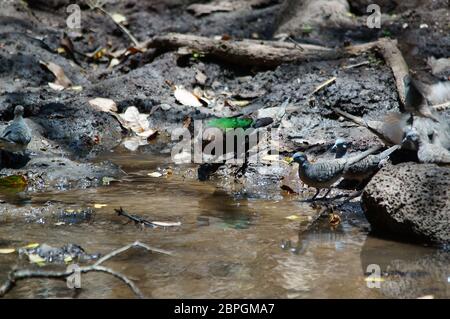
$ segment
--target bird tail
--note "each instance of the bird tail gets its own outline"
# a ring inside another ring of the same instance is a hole
[[[382,146],[377,146],[369,149],[368,150],[363,152],[348,159],[346,164],[349,166],[363,159],[379,150]]]
[[[391,147],[384,151],[379,154],[379,157],[381,160],[386,158],[392,154],[395,151],[400,148],[401,148],[401,145],[395,145]]]

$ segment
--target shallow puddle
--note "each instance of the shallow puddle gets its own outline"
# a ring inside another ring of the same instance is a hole
[[[138,240],[149,245],[175,252],[173,257],[136,249],[119,256],[105,264],[134,280],[146,297],[157,298],[372,298],[403,297],[415,298],[428,295],[436,297],[450,297],[450,253],[441,250],[380,239],[368,235],[369,226],[363,216],[353,213],[343,213],[341,224],[333,229],[327,219],[319,220],[312,229],[302,234],[300,226],[316,213],[313,209],[298,203],[295,198],[278,196],[270,199],[253,196],[232,196],[213,182],[197,182],[195,170],[184,169],[182,173],[170,163],[170,159],[151,155],[114,154],[112,160],[120,165],[129,174],[120,181],[95,189],[20,195],[3,194],[0,198],[21,207],[31,208],[56,203],[65,207],[69,213],[56,220],[47,218],[8,220],[0,221],[0,248],[24,245],[31,242],[44,243],[58,247],[68,243],[79,244],[89,253],[105,253]],[[25,298],[71,297],[82,298],[126,298],[134,296],[123,283],[107,275],[90,273],[82,276],[82,289],[77,292],[70,291],[62,281],[48,280],[33,280],[23,281],[6,296]],[[117,215],[113,209],[119,207],[149,220],[181,223],[180,227],[142,228]],[[17,259],[15,254],[0,255],[0,279],[4,278]],[[174,173],[168,176],[152,177],[147,174],[172,165]],[[75,211],[80,208],[92,207],[94,213],[78,217]],[[380,275],[375,274],[368,278],[371,269],[380,270]],[[285,218],[293,215],[298,218],[292,219]]]

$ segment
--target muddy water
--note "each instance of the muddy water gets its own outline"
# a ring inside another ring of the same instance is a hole
[[[333,229],[326,219],[320,221],[307,233],[299,233],[300,225],[316,212],[298,203],[293,197],[282,197],[279,193],[268,199],[250,195],[232,196],[212,181],[203,183],[196,181],[194,168],[174,168],[174,174],[159,178],[151,177],[147,174],[170,165],[169,159],[147,155],[115,154],[112,158],[129,174],[120,181],[95,189],[11,196],[0,195],[4,199],[20,207],[31,208],[56,203],[70,209],[92,207],[96,204],[108,205],[94,210],[95,214],[88,219],[65,220],[65,224],[57,223],[52,219],[40,218],[5,220],[0,223],[0,247],[19,247],[30,242],[45,243],[56,247],[70,242],[80,245],[89,253],[105,253],[136,240],[174,252],[174,257],[137,250],[130,251],[105,264],[126,275],[135,282],[147,297],[160,298],[370,298],[405,297],[414,298],[426,295],[437,297],[450,297],[449,253],[441,250],[379,239],[368,235],[369,227],[363,216],[355,213],[342,214],[342,224]],[[82,277],[82,289],[76,293],[66,288],[64,281],[32,280],[20,283],[7,297],[31,298],[64,297],[87,298],[128,298],[133,296],[129,289],[116,279],[102,274],[89,274]],[[129,212],[151,220],[181,222],[181,227],[143,229],[115,215],[114,209],[121,206]],[[14,254],[0,255],[0,279],[4,277],[17,258]],[[372,264],[381,271],[382,276],[377,278],[372,289],[368,287],[366,267]],[[281,247],[281,241],[290,241],[291,247]],[[295,220],[286,219],[292,215],[298,216]]]

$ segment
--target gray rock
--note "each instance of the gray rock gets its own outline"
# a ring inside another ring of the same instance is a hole
[[[384,167],[370,182],[366,187],[362,197],[362,204],[364,212],[374,232],[383,233],[414,240],[444,244],[450,243],[450,168],[431,164],[404,163],[399,165]]]

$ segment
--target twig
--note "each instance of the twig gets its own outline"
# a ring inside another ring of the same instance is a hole
[[[99,11],[110,18],[130,39],[134,44],[136,47],[140,47],[140,43],[139,42],[131,33],[127,28],[120,23],[116,22],[112,14],[107,11],[102,7],[103,4],[100,0],[99,2],[90,0],[91,1],[87,1],[88,5],[92,8],[90,9],[95,9]]]
[[[119,216],[123,216],[129,219],[137,224],[139,224],[154,228],[155,227],[157,226],[152,223],[152,222],[138,216],[129,214],[126,211],[125,212],[121,206],[119,209],[115,209],[115,211],[118,215]]]
[[[324,82],[318,86],[316,88],[311,94],[311,96],[318,92],[319,91],[323,88],[335,82],[336,81],[336,77],[333,77],[329,79]]]
[[[300,51],[304,51],[304,48],[296,41],[291,37],[286,38],[291,42],[294,43],[295,47],[299,49]]]
[[[139,298],[143,298],[144,296],[137,286],[129,279],[126,276],[107,267],[101,266],[102,263],[132,248],[136,248],[138,247],[143,248],[149,251],[153,251],[168,255],[172,255],[171,252],[156,248],[151,247],[137,241],[133,243],[113,251],[101,258],[93,265],[81,267],[77,270],[81,273],[96,272],[101,272],[109,274],[123,281]],[[48,271],[24,269],[14,269],[8,274],[8,278],[0,287],[0,297],[2,297],[11,290],[12,290],[18,281],[33,278],[42,278],[66,280],[70,276],[74,274],[75,270],[71,271],[63,271],[59,272],[55,271]]]
[[[362,62],[350,65],[343,66],[342,69],[348,69],[355,68],[365,65],[367,65],[371,62],[367,61],[364,61]]]

